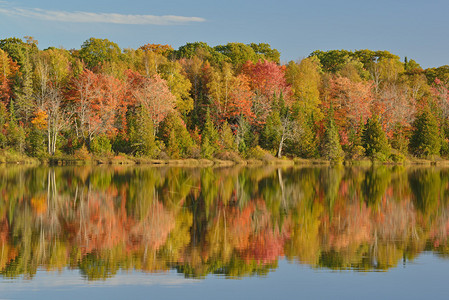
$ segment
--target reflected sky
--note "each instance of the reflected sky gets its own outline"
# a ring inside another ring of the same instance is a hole
[[[169,272],[161,274],[143,274],[139,272],[120,273],[114,278],[103,281],[89,282],[80,278],[79,272],[72,270],[65,270],[61,275],[53,272],[39,271],[33,280],[26,280],[20,279],[0,281],[0,287],[1,299],[35,299],[39,298],[52,299],[78,299],[82,298],[135,299],[172,299],[181,297],[185,299],[203,298],[208,295],[215,299],[271,299],[280,297],[298,299],[425,299],[431,296],[432,299],[446,299],[449,288],[447,281],[449,262],[443,261],[431,253],[425,253],[412,263],[397,268],[388,272],[356,273],[349,271],[331,271],[323,269],[313,269],[308,266],[289,263],[285,260],[280,261],[278,270],[265,277],[248,277],[237,280],[223,280],[215,276],[210,276],[202,280],[187,279],[174,272]]]

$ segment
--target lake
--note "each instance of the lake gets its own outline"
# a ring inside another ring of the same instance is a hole
[[[247,299],[299,298],[312,299],[448,299],[449,289],[449,169],[439,168],[386,166],[370,167],[277,167],[191,168],[105,166],[77,167],[27,167],[2,165],[0,172],[0,299],[66,299],[95,298],[172,299],[176,298]]]

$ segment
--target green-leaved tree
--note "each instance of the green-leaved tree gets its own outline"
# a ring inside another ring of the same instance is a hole
[[[216,129],[210,116],[210,111],[208,110],[206,114],[206,118],[204,127],[202,133],[201,142],[202,140],[201,150],[202,156],[206,158],[211,158],[219,149],[219,135],[217,130]]]
[[[411,152],[415,155],[419,157],[426,157],[434,155],[439,155],[440,150],[441,146],[441,139],[439,130],[438,123],[435,117],[428,108],[424,108],[422,112],[418,114],[413,124],[413,131],[410,143]]]
[[[373,160],[378,160],[383,161],[387,160],[390,153],[390,146],[386,137],[385,133],[382,128],[377,115],[375,115],[367,120],[362,133],[362,145],[365,150],[365,155]]]
[[[339,134],[334,120],[333,114],[333,110],[332,105],[330,111],[327,121],[323,138],[321,144],[321,154],[325,159],[336,162],[343,160],[344,153],[341,146]]]

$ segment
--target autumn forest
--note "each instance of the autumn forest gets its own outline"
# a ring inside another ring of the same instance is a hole
[[[332,161],[367,159],[385,162],[402,162],[410,158],[443,158],[449,156],[449,66],[424,69],[412,59],[402,59],[387,51],[357,50],[314,51],[308,57],[296,62],[280,63],[280,52],[267,44],[230,43],[213,47],[201,42],[188,43],[175,51],[170,45],[148,44],[136,49],[121,49],[117,44],[106,39],[89,38],[77,49],[48,48],[40,51],[37,41],[30,36],[23,39],[9,38],[0,40],[0,150],[1,156],[20,155],[46,160],[52,157],[86,159],[93,157],[140,157],[164,159],[195,158],[234,160],[282,157],[317,158]]]

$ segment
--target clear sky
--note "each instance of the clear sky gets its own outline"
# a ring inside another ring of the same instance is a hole
[[[296,60],[308,56],[313,50],[353,49],[387,50],[402,57],[414,59],[425,68],[449,64],[449,0],[306,0],[256,0],[180,0],[172,1],[126,0],[122,1],[108,0],[79,0],[75,1],[47,0],[0,0],[0,38],[32,36],[38,40],[41,50],[51,46],[79,49],[82,43],[90,37],[105,38],[117,43],[121,48],[136,48],[147,43],[171,44],[175,49],[188,42],[203,41],[213,46],[230,42],[256,43],[265,42],[280,51],[282,61]]]

